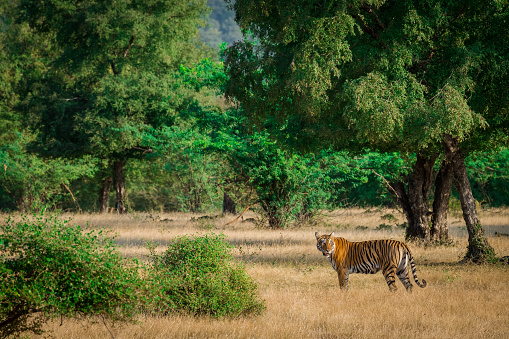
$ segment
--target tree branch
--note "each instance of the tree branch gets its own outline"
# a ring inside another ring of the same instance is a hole
[[[397,198],[401,200],[402,198],[398,193],[393,187],[389,181],[383,176],[376,172],[375,170],[371,169],[372,172],[383,180],[393,192],[396,196]]]
[[[110,63],[112,70],[113,74],[116,75],[118,74],[114,63],[112,62]]]
[[[383,42],[380,41],[379,34],[378,32],[366,23],[366,22],[359,14],[352,11],[350,14],[351,17],[361,22],[362,23],[361,27],[363,32],[367,33],[371,38],[380,43],[380,44],[383,49],[387,48],[387,45]],[[377,25],[382,31],[385,30],[385,25],[381,21],[378,16],[374,11],[371,6],[365,4],[360,6],[360,8],[369,13],[372,14]],[[350,10],[354,10],[353,5],[349,4],[347,6]]]
[[[13,313],[0,323],[0,329],[6,327],[14,322],[23,316],[25,316],[43,311],[43,309],[38,309],[31,307],[26,311],[24,312],[19,310],[18,306],[17,310],[13,311]]]
[[[133,45],[135,37],[134,35],[130,38],[129,44],[123,55],[124,58],[126,58],[128,53],[130,49]]]
[[[71,195],[72,198],[76,206],[81,213],[82,211],[78,203],[69,187],[63,182],[62,183],[62,184]]]
[[[385,25],[383,24],[378,16],[371,6],[366,4],[362,4],[360,8],[369,13],[373,16],[377,25],[381,30],[385,30]]]

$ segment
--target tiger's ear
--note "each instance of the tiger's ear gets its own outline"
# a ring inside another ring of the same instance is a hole
[[[315,236],[318,240],[319,239],[319,235],[318,232],[315,232]]]
[[[331,239],[332,238],[334,237],[334,233],[333,231],[330,235]]]

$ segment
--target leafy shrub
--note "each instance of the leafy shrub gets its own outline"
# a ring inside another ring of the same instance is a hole
[[[29,218],[25,215],[19,223],[9,218],[0,228],[0,338],[26,331],[41,333],[41,326],[48,319],[54,317],[73,317],[98,315],[107,316],[114,320],[127,320],[134,314],[136,293],[135,288],[138,278],[138,273],[136,265],[128,267],[114,246],[112,240],[99,233],[86,233],[78,226],[70,226],[67,221],[58,220],[56,216],[44,217],[40,215]]]
[[[384,223],[383,223],[376,227],[378,228],[375,229],[380,230],[385,230],[390,231],[392,230],[392,226]]]
[[[148,308],[158,313],[183,312],[195,315],[209,315],[215,317],[234,317],[242,315],[261,313],[265,307],[264,303],[257,294],[257,285],[246,273],[244,267],[233,262],[233,257],[230,245],[224,241],[225,236],[210,233],[192,238],[187,236],[177,237],[165,252],[160,255],[152,254],[153,264],[150,270],[148,280],[151,282],[147,288],[149,289],[147,296]]]

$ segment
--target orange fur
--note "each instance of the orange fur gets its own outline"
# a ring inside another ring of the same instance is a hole
[[[329,235],[319,235],[315,233],[317,241],[317,249],[321,251],[323,255],[328,257],[332,266],[338,274],[338,279],[340,288],[348,288],[349,273],[355,273],[372,274],[382,271],[382,272],[391,292],[397,290],[395,282],[397,276],[403,284],[407,291],[411,291],[412,285],[408,276],[409,270],[408,264],[410,264],[413,277],[418,286],[423,288],[427,285],[425,280],[422,280],[422,284],[418,281],[415,266],[411,252],[407,245],[399,241],[387,239],[357,242],[350,242],[344,238],[334,237],[334,232]]]

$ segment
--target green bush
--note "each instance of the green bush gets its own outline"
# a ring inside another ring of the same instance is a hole
[[[128,320],[135,313],[136,287],[138,279],[138,265],[128,265],[115,248],[111,239],[99,233],[90,232],[85,234],[79,226],[70,226],[67,221],[60,220],[55,216],[44,217],[40,215],[32,218],[25,216],[18,223],[10,218],[0,226],[0,338],[26,331],[41,333],[41,325],[49,319],[55,317],[74,317],[99,315],[114,320]]]
[[[148,309],[158,313],[181,312],[196,315],[209,315],[215,317],[235,317],[250,314],[260,314],[265,308],[264,301],[258,297],[256,283],[247,275],[243,266],[234,263],[230,245],[224,241],[225,236],[210,233],[192,238],[187,236],[177,237],[165,252],[160,255],[152,254],[152,265],[148,273],[149,291],[147,295]]]

